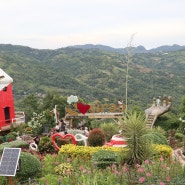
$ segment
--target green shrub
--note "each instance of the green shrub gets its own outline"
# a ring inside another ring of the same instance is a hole
[[[105,143],[105,136],[104,134],[100,129],[96,128],[92,130],[89,134],[88,138],[88,142],[89,146],[103,146]]]
[[[44,138],[43,136],[40,140],[38,147],[39,151],[41,154],[46,153],[56,153],[56,151],[53,144],[51,140],[52,139],[46,136]]]
[[[10,133],[6,135],[6,142],[10,142],[16,140],[16,136],[14,134]]]
[[[184,137],[185,137],[184,134],[180,133],[176,132],[178,133],[175,133],[175,138],[179,140],[181,142],[182,142]]]
[[[56,145],[57,144],[60,148],[61,145],[70,144],[71,143],[71,139],[66,137],[67,138],[62,138],[58,136],[55,138]]]
[[[2,154],[3,150],[5,147],[10,148],[17,148],[28,149],[29,148],[29,144],[27,142],[23,141],[22,141],[14,140],[16,141],[8,142],[7,142],[0,144],[0,154]]]
[[[100,129],[104,132],[106,139],[106,141],[110,141],[110,139],[111,139],[113,135],[118,134],[119,128],[117,127],[119,126],[114,123],[104,123],[100,125]]]
[[[3,185],[8,185],[8,181],[7,177],[3,176],[0,176],[0,184]]]
[[[13,131],[8,134],[10,134],[15,136],[16,138],[18,136],[17,132]]]
[[[18,133],[16,134],[20,136],[23,135],[24,131],[27,126],[27,124],[22,124],[15,126],[17,127],[13,126],[13,123],[11,126],[11,131]]]
[[[98,167],[99,168],[105,169],[105,168],[114,164],[118,165],[116,164],[118,164],[117,161],[117,156],[114,151],[99,150],[99,151],[94,153],[92,156],[92,164]]]
[[[30,154],[31,153],[22,152],[20,156],[20,169],[21,170],[17,171],[16,177],[20,180],[25,180],[29,178],[33,178],[37,173],[40,170],[41,166],[40,162],[39,161],[35,156]]]
[[[4,142],[4,140],[3,136],[0,136],[0,144]]]
[[[48,174],[43,177],[39,179],[40,184],[42,185],[46,185],[46,184],[50,185],[54,184],[53,185],[57,184],[55,185],[59,184],[60,179],[59,179],[58,175],[52,174]]]
[[[162,133],[152,132],[150,133],[146,133],[148,134],[143,135],[143,138],[147,141],[149,141],[153,143],[154,144],[159,144],[168,145],[168,143],[167,139]]]
[[[79,157],[80,159],[81,160],[86,161],[92,158],[92,154],[100,150],[104,150],[113,151],[119,155],[121,153],[128,150],[125,146],[124,148],[118,147],[113,147],[105,146],[101,147],[97,146],[98,147],[84,146],[79,146],[71,144],[66,144],[68,145],[64,145],[61,147],[59,152],[58,155],[62,156],[66,156],[71,158],[72,160]]]

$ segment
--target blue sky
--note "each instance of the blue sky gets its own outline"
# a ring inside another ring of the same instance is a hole
[[[134,37],[132,43],[133,46],[143,45],[147,49],[154,48],[163,45],[172,45],[174,44],[185,45],[185,0],[0,0],[0,43],[5,44],[22,45],[40,49],[53,49],[80,44],[101,44],[117,48],[123,48],[127,46],[130,39],[134,33]]]

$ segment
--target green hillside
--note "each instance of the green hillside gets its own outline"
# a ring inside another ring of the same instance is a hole
[[[37,93],[38,95],[42,95],[51,90],[57,91],[64,96],[73,94],[91,101],[95,100],[116,102],[119,97],[125,98],[125,91],[126,59],[126,55],[112,52],[95,49],[63,48],[55,50],[40,50],[22,46],[0,45],[0,67],[12,77],[14,81],[13,85],[15,101],[20,100],[27,95],[31,93]],[[128,100],[129,106],[139,106],[144,109],[151,105],[153,96],[171,95],[173,98],[173,111],[177,110],[182,96],[185,92],[185,50],[164,53],[155,53],[133,54],[132,61],[129,65]]]

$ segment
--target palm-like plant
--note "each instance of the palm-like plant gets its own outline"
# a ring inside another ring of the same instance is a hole
[[[146,159],[151,154],[151,150],[150,143],[146,141],[143,137],[146,133],[147,132],[146,127],[145,117],[144,114],[134,111],[134,112],[127,113],[124,119],[123,120],[122,126],[123,134],[127,139],[128,153],[127,160],[127,164],[132,165],[139,164],[143,163],[141,162]]]

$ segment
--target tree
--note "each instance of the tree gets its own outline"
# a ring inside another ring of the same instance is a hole
[[[35,94],[31,94],[27,96],[23,99],[23,108],[24,106],[23,110],[26,116],[26,121],[30,121],[33,113],[34,112],[38,113],[40,110],[39,100],[37,96]]]
[[[65,115],[65,108],[67,105],[67,98],[65,97],[60,96],[58,92],[52,91],[48,92],[47,93],[43,100],[42,105],[42,110],[51,110],[49,111],[54,110],[52,109],[56,106],[54,105],[57,105],[57,111],[59,112],[59,116],[62,117],[66,116]]]
[[[181,100],[180,111],[180,116],[182,120],[185,120],[185,96],[183,96]]]

